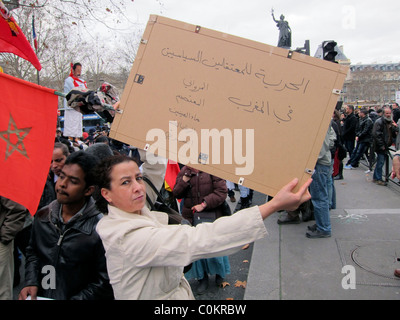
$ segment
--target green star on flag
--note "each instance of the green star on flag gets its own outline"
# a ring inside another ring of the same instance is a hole
[[[5,159],[6,161],[13,153],[13,152],[17,151],[24,156],[29,159],[26,149],[23,143],[24,138],[29,134],[31,128],[27,128],[21,129],[17,128],[16,124],[10,113],[10,118],[8,128],[8,130],[0,132],[0,138],[4,140],[7,144],[6,148]]]

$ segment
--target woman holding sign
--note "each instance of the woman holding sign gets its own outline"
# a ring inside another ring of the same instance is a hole
[[[219,218],[213,223],[201,224],[195,227],[187,225],[168,225],[168,215],[162,212],[151,211],[145,206],[146,192],[141,173],[134,159],[123,156],[115,156],[106,159],[98,166],[96,176],[102,197],[97,203],[100,210],[106,214],[99,222],[96,229],[102,239],[106,254],[108,272],[116,299],[194,299],[190,286],[183,274],[183,267],[198,259],[229,255],[239,250],[244,245],[266,236],[267,232],[263,220],[278,210],[293,210],[310,198],[308,187],[311,182],[310,178],[295,194],[293,190],[299,181],[295,179],[281,189],[272,200],[262,205],[242,210],[231,216]]]

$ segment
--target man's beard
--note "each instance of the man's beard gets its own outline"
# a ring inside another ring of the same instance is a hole
[[[386,122],[390,122],[391,123],[393,119],[391,115],[390,117],[383,117]]]

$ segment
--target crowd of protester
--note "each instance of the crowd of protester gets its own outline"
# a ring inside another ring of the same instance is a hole
[[[226,273],[230,272],[228,255],[265,234],[264,227],[253,221],[245,222],[241,216],[247,213],[249,217],[260,215],[264,218],[279,210],[288,214],[277,221],[281,225],[299,223],[301,214],[303,221],[315,220],[315,224],[307,227],[306,238],[324,238],[332,236],[329,211],[336,206],[335,180],[347,178],[344,170],[357,169],[362,158],[367,160],[368,172],[374,170],[372,182],[379,186],[387,185],[389,177],[382,173],[384,164],[390,153],[399,149],[399,134],[400,110],[397,104],[380,108],[344,106],[341,110],[335,110],[318,159],[311,181],[302,186],[298,194],[291,191],[297,181],[293,181],[282,189],[275,197],[267,197],[265,205],[251,208],[253,191],[189,167],[183,167],[176,181],[177,188],[172,194],[181,200],[182,216],[193,224],[193,213],[205,210],[223,210],[224,201],[236,202],[234,189],[240,190],[239,212],[234,214],[235,218],[220,220],[224,215],[217,213],[212,224],[194,228],[182,225],[175,229],[164,227],[164,218],[156,216],[147,221],[126,221],[127,215],[140,212],[139,216],[147,215],[148,202],[154,203],[158,197],[142,180],[142,176],[148,176],[159,191],[163,188],[167,162],[151,165],[146,163],[146,152],[109,138],[107,128],[92,129],[80,138],[64,137],[61,130],[57,129],[51,165],[37,212],[32,215],[18,204],[2,198],[2,215],[13,217],[10,238],[2,237],[1,246],[12,245],[15,250],[4,253],[0,274],[4,286],[0,292],[0,299],[11,299],[10,288],[19,284],[19,265],[23,254],[26,262],[23,288],[19,295],[20,299],[43,297],[53,299],[112,299],[116,298],[141,299],[155,299],[194,298],[186,278],[194,277],[199,280],[199,295],[208,289],[208,275],[215,275],[216,283],[221,286]],[[113,190],[113,182],[118,176],[116,171],[106,168],[118,168],[123,174],[123,183],[115,187],[123,194],[126,182],[139,195],[140,205],[128,210],[126,200]],[[126,239],[134,248],[128,254],[119,237],[120,224],[124,221],[132,226],[125,230]],[[57,288],[45,282],[46,278],[43,269],[47,266],[54,266],[56,273]],[[148,238],[155,229],[158,233],[152,239],[152,244],[142,244],[148,251],[144,252],[136,243]],[[220,234],[224,228],[233,234],[229,244],[221,240]],[[143,276],[153,284],[157,283],[163,288],[154,292],[143,280]],[[173,238],[181,235],[188,240],[189,244],[175,243]],[[157,241],[159,234],[170,240],[169,247],[164,249],[163,240]],[[98,229],[98,224],[112,207],[112,215],[107,217],[109,225],[103,221]],[[137,264],[125,269],[121,266],[136,259]],[[258,231],[244,237],[247,222],[247,228]],[[183,276],[183,267],[191,264],[191,269]],[[164,253],[159,255],[160,248],[169,252],[170,257]],[[95,171],[102,163],[103,172]],[[203,239],[203,232],[211,239]],[[208,241],[219,238],[212,245]],[[396,270],[395,275],[400,276],[400,270]],[[146,238],[141,230],[147,230]],[[194,245],[194,239],[201,247]],[[175,266],[176,261],[183,266]],[[204,253],[204,244],[208,250]]]

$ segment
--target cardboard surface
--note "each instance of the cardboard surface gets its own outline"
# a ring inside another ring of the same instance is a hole
[[[335,107],[349,68],[298,53],[158,16],[151,15],[121,100],[122,114],[116,114],[110,133],[110,137],[142,149],[146,149],[201,170],[272,196],[284,185],[295,177],[299,178],[301,183],[308,179],[314,167]],[[166,142],[160,138],[165,132]]]

